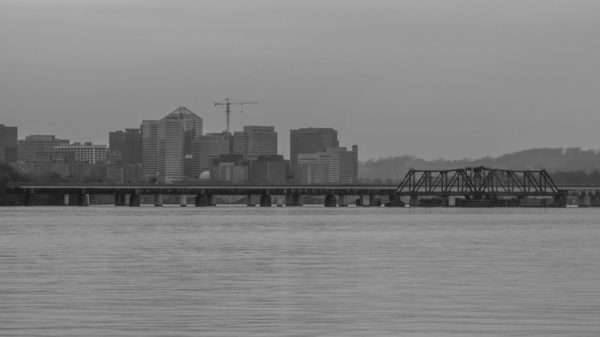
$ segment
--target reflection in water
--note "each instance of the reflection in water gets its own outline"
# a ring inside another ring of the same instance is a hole
[[[567,336],[597,336],[600,332],[600,228],[595,210],[527,209],[461,210],[457,209],[277,208],[272,209],[224,207],[206,209],[89,207],[85,208],[31,208],[0,208],[0,335],[5,336],[434,336]]]

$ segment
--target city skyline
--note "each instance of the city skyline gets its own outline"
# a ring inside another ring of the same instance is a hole
[[[600,2],[579,0],[554,2],[509,0],[405,1],[304,1],[292,2],[252,1],[130,1],[4,0],[0,6],[0,28],[4,40],[0,94],[2,124],[20,126],[21,135],[45,133],[106,144],[106,131],[138,126],[139,120],[154,119],[177,106],[186,105],[204,118],[206,131],[219,132],[225,129],[224,111],[213,104],[227,98],[260,102],[246,107],[244,114],[232,108],[232,130],[240,130],[242,125],[271,125],[280,131],[310,126],[336,128],[342,136],[341,143],[361,145],[360,160],[408,154],[428,158],[473,158],[499,155],[522,149],[545,147],[599,148],[600,106],[600,69],[596,64],[600,56]],[[280,135],[280,147],[288,149],[288,134]]]

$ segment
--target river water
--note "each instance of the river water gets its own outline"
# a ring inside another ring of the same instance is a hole
[[[600,336],[600,209],[459,209],[327,208],[318,207],[278,208],[215,207],[211,208],[147,207],[42,207],[0,208],[0,336]]]

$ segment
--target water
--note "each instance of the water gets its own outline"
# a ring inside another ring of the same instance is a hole
[[[600,209],[385,209],[363,208],[328,209],[315,207],[266,209],[238,207],[197,208],[33,207],[25,208],[0,208],[0,336],[600,336]]]

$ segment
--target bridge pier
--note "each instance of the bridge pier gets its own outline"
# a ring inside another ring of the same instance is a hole
[[[336,196],[332,194],[329,194],[325,196],[324,201],[324,207],[337,207],[337,201]]]
[[[369,206],[374,207],[380,207],[381,205],[381,199],[375,194],[371,193],[370,195],[369,193]]]
[[[590,205],[590,197],[587,191],[583,191],[579,193],[577,199],[577,203],[578,207],[589,207]]]
[[[114,196],[114,205],[117,206],[125,206],[126,204],[126,195],[122,193],[115,193]]]
[[[129,195],[129,206],[132,207],[140,207],[141,203],[141,199],[140,195],[135,192]]]
[[[63,197],[62,204],[64,206],[69,206],[70,204],[70,195],[67,193],[65,193],[61,196]]]
[[[194,205],[195,203],[195,207],[203,207],[212,206],[213,204],[212,199],[213,199],[211,194],[205,193],[201,193],[197,195],[196,194]]]
[[[272,207],[272,202],[271,195],[267,193],[265,193],[260,196],[260,207]]]
[[[187,205],[187,195],[180,195],[179,200],[180,207],[186,207]]]
[[[390,194],[388,197],[388,202],[386,205],[386,207],[403,207],[404,205],[399,195],[394,194]]]
[[[338,197],[338,206],[341,207],[346,207],[349,205],[346,202],[346,196],[343,194],[339,194]]]
[[[89,194],[84,193],[80,193],[78,197],[78,206],[89,206],[90,202],[90,198]]]
[[[155,194],[154,197],[154,206],[157,207],[162,207],[164,203],[162,194]]]
[[[285,196],[285,203],[286,207],[290,206],[291,207],[302,206],[301,201],[300,194],[296,192],[291,192],[293,193],[287,193]]]
[[[600,206],[600,193],[597,191],[593,192],[590,192],[590,207],[596,207]]]
[[[409,200],[409,206],[412,207],[418,207],[419,205],[419,197],[416,195],[410,195]]]
[[[253,199],[253,195],[251,193],[247,193],[247,207],[255,207],[256,205],[256,203]]]

